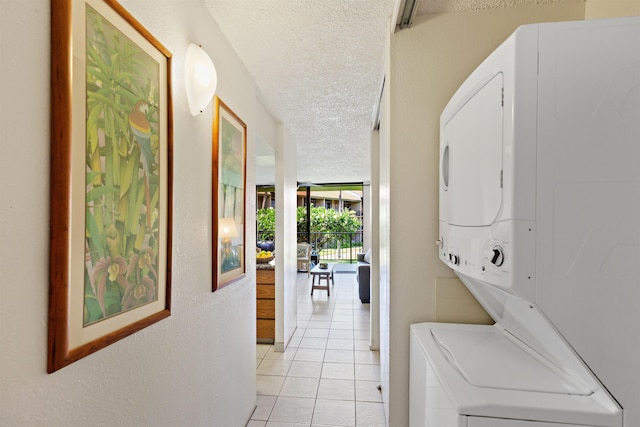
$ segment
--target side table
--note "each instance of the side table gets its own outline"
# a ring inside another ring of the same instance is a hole
[[[318,263],[310,272],[312,278],[311,295],[313,295],[314,289],[327,290],[328,296],[330,296],[330,284],[333,284],[333,270],[334,264],[328,264],[326,269],[320,268],[320,265]],[[315,284],[316,276],[318,277],[318,285]],[[325,280],[326,285],[322,285],[323,280]]]

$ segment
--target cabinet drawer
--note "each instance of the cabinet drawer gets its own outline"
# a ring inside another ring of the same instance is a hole
[[[259,319],[275,319],[275,300],[257,300],[256,303],[257,310],[256,311],[256,317]]]
[[[275,270],[257,270],[256,273],[256,283],[259,284],[275,284]]]
[[[275,320],[267,320],[257,319],[257,338],[264,338],[275,339]]]
[[[256,298],[269,299],[267,298],[275,299],[275,286],[273,285],[265,285],[259,284],[257,285],[256,286]]]

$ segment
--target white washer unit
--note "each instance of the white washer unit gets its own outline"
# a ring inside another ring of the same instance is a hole
[[[492,326],[427,323],[411,325],[410,425],[436,427],[554,427],[565,426],[640,427],[640,17],[528,25],[519,28],[473,72],[454,95],[441,115],[440,182],[440,259],[450,266],[496,321]]]

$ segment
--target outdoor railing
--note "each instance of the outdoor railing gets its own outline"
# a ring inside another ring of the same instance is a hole
[[[339,263],[355,263],[357,260],[357,254],[363,251],[363,234],[361,230],[356,232],[310,232],[310,243],[313,248],[312,261],[317,262],[323,261]],[[307,233],[303,232],[298,232],[298,242],[307,242]],[[313,258],[317,255],[317,259]]]

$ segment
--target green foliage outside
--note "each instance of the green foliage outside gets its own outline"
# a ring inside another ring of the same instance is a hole
[[[310,214],[311,225],[310,230],[313,236],[318,236],[319,247],[324,247],[332,242],[349,245],[351,236],[347,233],[354,233],[360,230],[362,225],[360,221],[353,210],[345,209],[341,212],[335,210],[312,206]],[[273,240],[275,235],[275,211],[272,207],[257,210],[257,218],[258,240]],[[307,231],[306,207],[297,207],[297,230],[299,236]]]
[[[275,210],[270,207],[268,208],[258,209],[256,217],[257,223],[257,241],[273,241],[275,237],[275,230],[276,226],[275,217]]]
[[[158,106],[159,64],[88,6],[87,11],[86,66],[86,197],[85,215],[86,255],[84,281],[84,326],[157,299],[158,231],[158,216],[160,199],[159,164]]]

